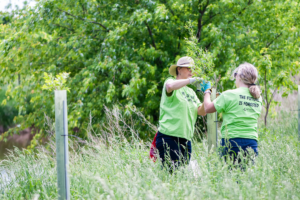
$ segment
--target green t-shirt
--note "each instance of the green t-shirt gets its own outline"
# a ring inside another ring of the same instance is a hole
[[[217,98],[213,102],[217,112],[222,113],[223,119],[222,127],[221,128],[222,138],[242,138],[253,139],[258,140],[257,127],[257,120],[261,113],[262,105],[262,101],[261,97],[258,99],[254,99],[250,93],[248,88],[242,87],[237,89],[225,91]]]
[[[171,96],[167,96],[166,89],[166,82],[170,79],[176,80],[172,78],[168,78],[164,83],[162,95],[160,104],[159,131],[164,134],[176,137],[184,138],[188,140],[192,139],[194,132],[194,128],[197,117],[198,108],[201,104],[199,100],[194,91],[190,88],[186,86],[172,92]]]

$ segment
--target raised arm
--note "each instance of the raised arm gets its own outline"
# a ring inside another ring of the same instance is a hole
[[[213,102],[211,102],[210,96],[212,95],[208,92],[207,92],[204,97],[204,103],[203,103],[204,105],[205,113],[212,113],[216,112],[216,110]]]
[[[175,80],[168,80],[166,84],[166,89],[167,93],[171,94],[173,90],[177,90],[189,84],[193,84],[198,87],[197,88],[197,90],[199,85],[200,87],[200,83],[204,80],[202,78],[198,77],[195,77],[191,78]]]
[[[190,84],[190,79],[182,79],[178,80],[168,80],[166,84],[166,89],[167,93],[171,93],[174,91],[172,90],[177,90],[189,84]]]
[[[177,90],[189,84],[196,83],[195,81],[198,81],[199,83],[200,78],[196,77],[195,78],[191,78],[176,80],[168,80],[166,84],[166,89],[168,94],[172,93],[174,91],[172,90]]]

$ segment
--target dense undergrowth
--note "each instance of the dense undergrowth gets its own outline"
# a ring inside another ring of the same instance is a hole
[[[6,97],[5,94],[6,90],[0,87],[0,125],[3,126],[4,130],[6,130],[9,126],[13,125],[13,118],[18,115],[18,110],[15,108],[16,102],[11,99],[10,101],[6,101]],[[5,103],[6,104],[3,104],[3,100],[5,100]]]
[[[180,169],[172,175],[162,169],[159,162],[154,163],[148,158],[149,144],[139,140],[133,130],[126,126],[113,127],[118,115],[111,114],[113,116],[102,130],[101,136],[91,136],[84,146],[75,141],[70,141],[70,162],[69,166],[71,186],[71,199],[78,199],[300,199],[300,193],[300,148],[297,131],[297,121],[296,114],[281,113],[279,119],[270,124],[267,130],[259,128],[259,155],[255,161],[255,165],[249,165],[243,173],[239,168],[231,168],[214,153],[208,154],[207,149],[207,141],[193,142],[193,152],[191,164],[187,167]],[[29,155],[18,150],[8,156],[6,160],[1,162],[0,167],[7,169],[7,178],[11,179],[8,183],[2,176],[0,180],[0,199],[53,199],[57,199],[56,164],[54,143],[50,143],[48,148],[42,146],[34,153]],[[129,142],[123,136],[124,129],[131,131],[133,139]]]

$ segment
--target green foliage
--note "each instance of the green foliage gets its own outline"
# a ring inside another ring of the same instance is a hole
[[[14,117],[18,115],[18,111],[16,108],[16,103],[13,99],[9,98],[7,101],[7,97],[5,95],[6,90],[2,87],[0,91],[0,103],[1,101],[0,110],[0,125],[2,125],[4,129],[6,129],[15,123],[13,123]]]
[[[274,95],[278,92],[282,91],[282,97],[287,97],[290,92],[297,89],[297,85],[293,81],[291,76],[297,75],[299,72],[299,68],[300,66],[298,61],[290,63],[286,66],[281,66],[276,63],[273,64],[272,60],[271,55],[268,54],[268,48],[263,48],[261,51],[262,56],[256,60],[258,67],[259,75],[260,73],[259,82],[261,83],[262,95],[265,105],[266,110],[265,121],[265,125],[267,125],[267,118],[269,111],[270,107],[272,107],[272,104],[277,104],[273,100]]]
[[[0,24],[7,24],[11,22],[12,18],[11,14],[9,13],[1,12],[0,10]]]
[[[192,68],[192,72],[194,76],[203,78],[205,80],[213,80],[213,76],[215,72],[214,67],[213,59],[213,55],[209,52],[207,50],[203,50],[201,46],[199,45],[198,40],[193,31],[193,27],[191,21],[189,21],[189,25],[185,27],[188,29],[190,37],[186,40],[187,45],[186,49],[187,55],[194,59],[195,63],[195,68]],[[214,86],[215,82],[211,81],[212,86]]]
[[[111,108],[115,105],[134,106],[146,115],[150,121],[156,123],[159,115],[159,105],[163,83],[168,76],[169,65],[176,63],[177,59],[188,54],[195,58],[197,65],[197,76],[209,78],[221,76],[220,84],[224,90],[233,88],[233,82],[229,80],[231,71],[242,62],[251,62],[260,69],[261,78],[264,71],[260,63],[263,57],[261,50],[266,47],[272,59],[272,71],[275,75],[269,74],[267,83],[281,84],[289,93],[295,86],[290,77],[299,71],[299,23],[300,19],[299,2],[295,0],[256,1],[240,0],[235,1],[179,0],[173,1],[149,0],[117,0],[105,1],[83,0],[64,1],[52,0],[38,2],[35,8],[26,8],[15,13],[10,23],[0,26],[0,67],[1,73],[0,84],[8,84],[7,96],[18,102],[18,109],[22,112],[30,106],[33,112],[18,116],[16,122],[22,122],[22,127],[34,126],[43,129],[44,114],[54,118],[53,95],[42,91],[42,86],[46,84],[42,76],[45,72],[54,76],[63,72],[69,72],[70,76],[65,87],[71,88],[68,94],[68,112],[70,133],[76,126],[81,131],[74,133],[84,138],[88,135],[83,131],[88,125],[91,113],[94,129],[102,122],[104,114],[104,105]],[[20,85],[14,84],[20,75]],[[270,91],[275,89],[276,85],[270,85]],[[190,30],[195,30],[195,34],[190,35]],[[184,38],[191,38],[192,43]],[[30,103],[26,101],[31,95]],[[129,112],[125,107],[124,112]]]
[[[45,83],[42,87],[43,90],[51,90],[49,91],[56,90],[67,90],[69,93],[70,89],[71,88],[65,87],[65,83],[67,82],[67,78],[69,77],[69,73],[61,73],[57,75],[56,74],[56,78],[51,75],[53,74],[47,74],[45,71],[44,76]]]

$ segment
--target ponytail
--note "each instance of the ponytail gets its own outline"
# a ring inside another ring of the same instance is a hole
[[[249,85],[249,91],[253,98],[257,99],[260,98],[261,90],[255,83],[257,79],[258,75],[257,69],[251,64],[246,62],[242,64],[241,63],[238,68],[234,70],[234,74],[239,74],[239,75],[241,79],[244,84]]]
[[[249,91],[253,98],[257,99],[260,98],[260,94],[261,94],[260,88],[256,85],[250,85],[249,90]]]

